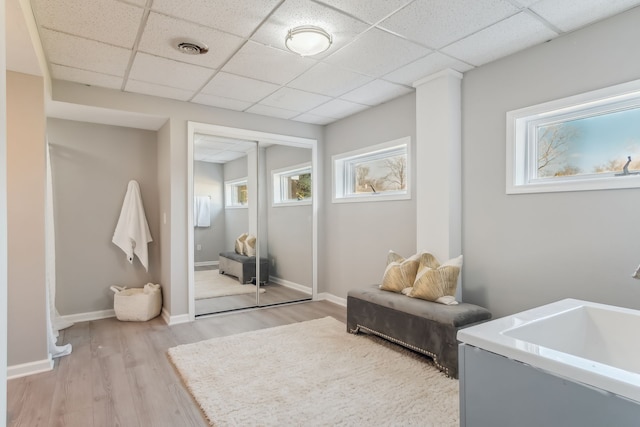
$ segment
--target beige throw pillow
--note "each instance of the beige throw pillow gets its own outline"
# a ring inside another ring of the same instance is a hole
[[[441,298],[447,296],[454,297],[456,290],[458,277],[462,266],[463,259],[462,255],[458,257],[450,260],[435,268],[425,265],[417,274],[411,291],[409,296],[424,299],[430,301],[448,304],[452,304],[451,298]]]
[[[416,254],[406,259],[394,252],[390,251],[387,258],[387,266],[384,273],[380,289],[399,293],[405,288],[412,286],[420,263],[420,254]]]
[[[239,254],[243,255],[245,254],[244,243],[248,235],[248,233],[243,233],[236,239],[235,244],[235,252]]]
[[[244,242],[244,254],[247,256],[252,257],[256,256],[256,236],[249,234],[246,238]]]

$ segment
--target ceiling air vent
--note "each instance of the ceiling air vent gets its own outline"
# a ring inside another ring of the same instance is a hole
[[[199,55],[208,53],[208,48],[205,44],[188,41],[181,41],[177,46],[178,50],[184,54],[193,55]]]

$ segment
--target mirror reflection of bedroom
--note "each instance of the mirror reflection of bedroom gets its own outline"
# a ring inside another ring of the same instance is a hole
[[[312,149],[278,143],[246,140],[196,133],[193,138],[193,232],[195,316],[199,316],[255,307],[307,300],[312,298],[313,276],[313,246],[311,178]]]

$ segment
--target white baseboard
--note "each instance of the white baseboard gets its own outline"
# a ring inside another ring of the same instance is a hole
[[[108,310],[103,310],[91,312],[74,314],[61,316],[64,320],[74,323],[103,319],[108,318],[115,317],[115,312],[112,308]]]
[[[215,266],[219,265],[219,261],[204,261],[200,262],[194,262],[194,266],[196,267],[207,266]]]
[[[13,379],[44,372],[51,371],[54,366],[54,362],[49,354],[48,359],[16,365],[8,366],[7,369],[7,380]]]
[[[272,283],[281,285],[285,287],[293,289],[310,295],[312,294],[312,289],[309,287],[293,282],[273,276],[269,276],[269,282]]]
[[[346,307],[347,305],[347,300],[344,298],[338,297],[332,294],[324,292],[317,294],[315,300],[326,300],[333,303]]]
[[[177,315],[175,316],[171,316],[164,306],[162,309],[161,315],[166,324],[170,326],[176,325],[184,323],[188,323],[191,321],[188,314]]]

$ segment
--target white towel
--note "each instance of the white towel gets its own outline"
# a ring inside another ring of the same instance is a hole
[[[195,197],[194,204],[194,227],[210,227],[210,198],[207,196],[199,196]]]
[[[139,185],[134,179],[129,182],[120,215],[113,237],[112,242],[125,252],[129,262],[133,263],[134,253],[139,259],[147,272],[148,270],[148,243],[153,240],[147,222],[141,197]]]

